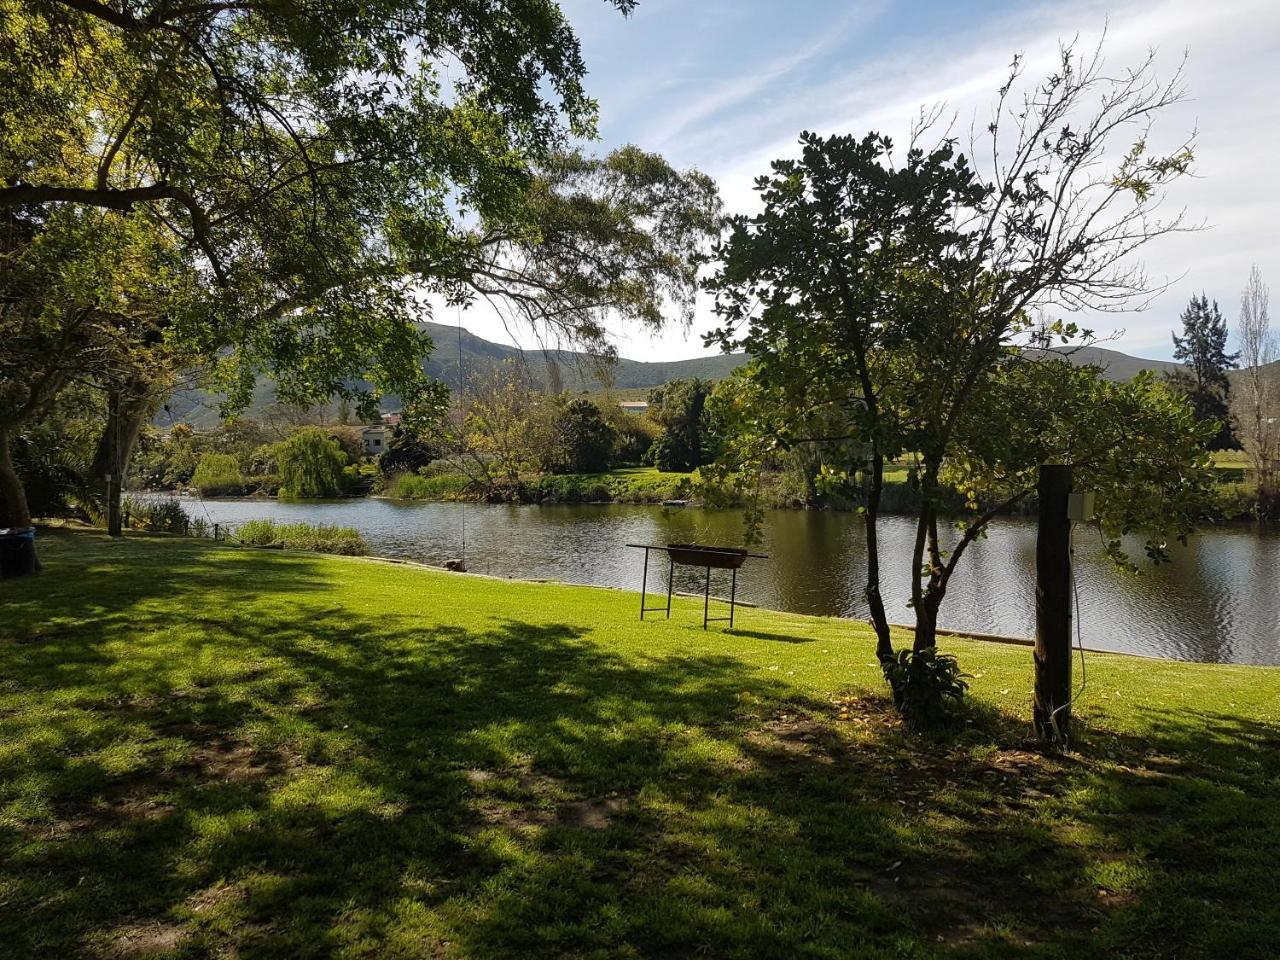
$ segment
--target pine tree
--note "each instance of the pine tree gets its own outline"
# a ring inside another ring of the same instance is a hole
[[[1174,358],[1184,362],[1188,369],[1171,375],[1172,382],[1186,394],[1200,420],[1217,420],[1222,424],[1221,429],[1210,445],[1212,449],[1233,449],[1239,446],[1231,428],[1229,410],[1229,384],[1227,370],[1235,367],[1239,353],[1227,354],[1226,349],[1228,330],[1216,300],[1211,303],[1203,292],[1199,297],[1194,296],[1182,314],[1183,336],[1173,334]]]

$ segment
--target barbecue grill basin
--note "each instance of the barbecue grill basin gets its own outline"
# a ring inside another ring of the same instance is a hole
[[[710,546],[686,543],[669,543],[666,548],[669,556],[673,562],[684,565],[725,569],[737,569],[741,567],[748,555],[746,549]]]

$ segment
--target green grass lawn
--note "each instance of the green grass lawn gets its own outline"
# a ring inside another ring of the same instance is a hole
[[[0,587],[0,954],[9,957],[129,956],[318,957],[1083,957],[1272,958],[1280,945],[1280,671],[1089,656],[1079,751],[1058,759],[1036,753],[1026,739],[1031,661],[1027,648],[946,640],[973,675],[974,723],[945,741],[905,734],[886,705],[864,626],[746,609],[735,632],[701,630],[700,604],[678,601],[671,621],[637,622],[638,596],[614,591],[506,582],[356,559],[233,548],[140,535],[115,544],[94,533],[51,533],[40,540],[45,573]]]

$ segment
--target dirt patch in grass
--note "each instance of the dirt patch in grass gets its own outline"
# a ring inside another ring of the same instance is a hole
[[[184,761],[172,767],[136,770],[93,791],[58,804],[53,821],[33,824],[30,832],[51,836],[66,835],[158,820],[177,813],[178,797],[185,788],[204,783],[252,783],[284,772],[294,763],[293,759],[278,751],[260,751],[244,741],[203,728],[183,727],[195,742]]]
[[[239,782],[256,780],[284,771],[286,764],[284,758],[277,754],[267,754],[257,750],[249,744],[227,736],[211,736],[194,750],[187,761],[178,768],[179,773],[192,776],[200,780],[229,781]]]
[[[588,800],[571,802],[560,806],[557,811],[557,825],[590,830],[601,830],[610,826],[616,817],[626,811],[630,804],[624,797],[612,796]]]
[[[180,947],[190,934],[180,925],[165,923],[145,923],[125,926],[118,928],[110,934],[108,941],[98,955],[106,960],[130,960],[161,956],[172,953]]]
[[[592,798],[572,798],[561,779],[525,767],[500,772],[479,768],[465,770],[465,777],[483,798],[476,808],[481,821],[489,825],[515,829],[561,827],[589,830],[602,830],[611,826],[615,819],[632,806],[628,799],[616,794]],[[503,789],[513,781],[517,790]]]
[[[245,891],[236,884],[219,883],[194,895],[187,900],[187,905],[194,913],[201,914],[217,910],[225,906],[232,905],[244,899]]]

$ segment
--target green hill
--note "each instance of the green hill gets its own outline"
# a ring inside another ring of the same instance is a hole
[[[1131,379],[1142,370],[1150,370],[1158,374],[1171,374],[1184,365],[1170,361],[1153,360],[1131,356],[1121,352],[1096,346],[1052,348],[1051,352],[1064,356],[1076,365],[1090,365],[1102,368],[1106,377],[1111,380],[1124,381]],[[1037,354],[1043,351],[1028,351]]]
[[[430,375],[457,391],[461,374],[470,380],[508,362],[520,364],[532,378],[551,389],[598,392],[607,387],[630,399],[644,395],[644,391],[675,379],[695,377],[718,381],[746,362],[746,354],[736,353],[674,361],[648,362],[620,358],[608,364],[585,353],[561,350],[525,350],[488,341],[464,329],[430,322],[424,325],[433,342],[433,350],[423,367]],[[1051,349],[1076,364],[1100,366],[1111,380],[1129,380],[1144,368],[1162,375],[1176,372],[1183,365],[1170,361],[1145,359],[1097,346]],[[169,410],[158,417],[157,423],[186,422],[204,430],[218,424],[217,396],[200,389],[177,390],[169,402]],[[276,402],[272,381],[262,377],[257,384],[248,414],[256,419],[270,413]],[[330,418],[336,411],[331,407],[313,412],[319,420]],[[1266,367],[1271,376],[1280,377],[1280,361]],[[386,409],[397,406],[393,396],[385,401]],[[1233,383],[1242,371],[1231,371]],[[462,349],[459,362],[459,335]]]
[[[463,328],[461,332],[462,346],[462,371],[468,377],[506,361],[523,364],[531,376],[551,385],[558,378],[563,388],[570,390],[597,390],[606,385],[622,390],[656,387],[675,379],[697,377],[713,380],[723,379],[746,361],[746,354],[729,354],[675,361],[646,362],[620,358],[607,365],[585,353],[560,350],[523,350],[485,340]],[[427,371],[455,390],[459,385],[458,328],[429,322],[425,327],[434,344],[433,353],[423,366]]]
[[[550,389],[598,392],[607,386],[620,391],[644,391],[675,379],[695,377],[719,381],[746,362],[746,354],[729,354],[675,361],[647,362],[620,358],[608,364],[585,353],[561,350],[523,350],[483,339],[463,328],[461,332],[461,375],[470,380],[508,362],[521,364],[530,376]],[[423,365],[427,373],[456,391],[460,385],[459,328],[429,322],[423,326],[433,341],[433,352]],[[156,423],[187,422],[200,429],[213,428],[219,421],[217,396],[203,389],[181,389],[170,398],[167,412],[161,412]],[[268,378],[260,378],[247,414],[256,419],[268,414],[276,402],[273,384]],[[333,412],[332,407],[314,412],[321,418]],[[383,407],[395,408],[395,398],[389,397]]]

